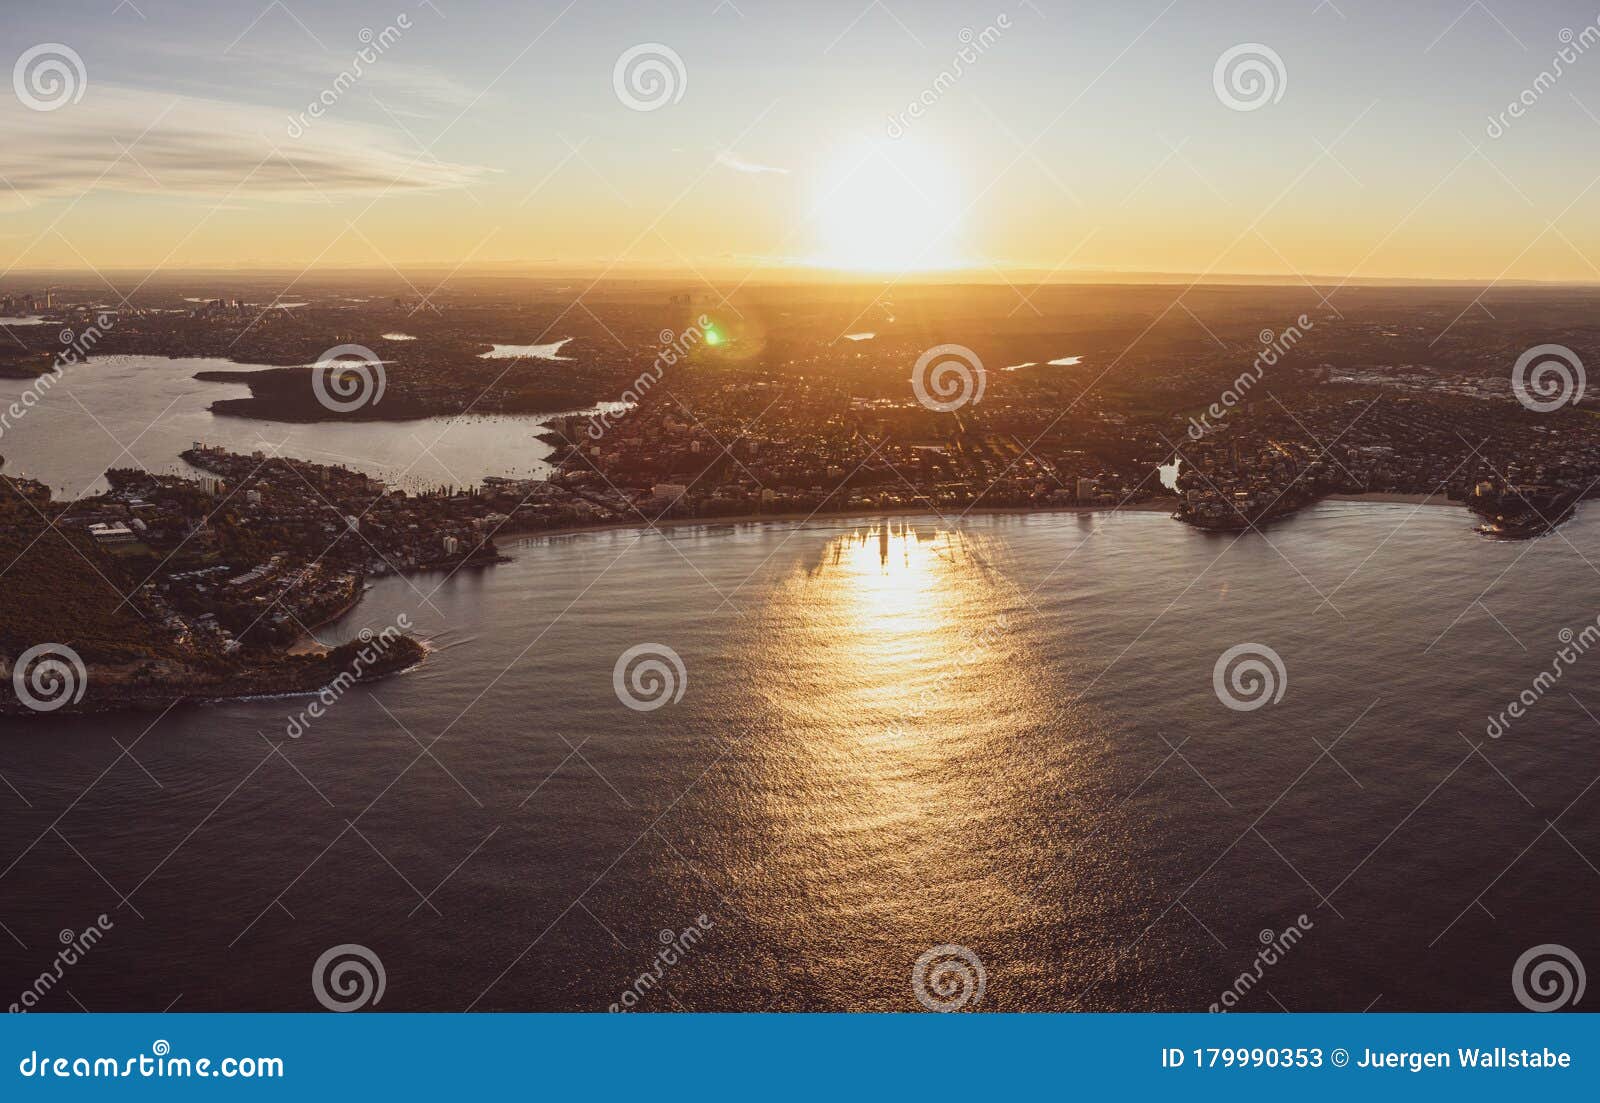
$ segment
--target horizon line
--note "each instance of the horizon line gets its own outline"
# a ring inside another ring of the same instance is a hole
[[[691,266],[643,265],[618,271],[614,265],[535,261],[484,262],[467,268],[447,261],[419,261],[387,265],[319,265],[298,268],[291,265],[197,265],[167,268],[136,264],[65,267],[14,268],[0,277],[0,286],[32,277],[100,276],[106,273],[141,273],[152,279],[161,273],[175,277],[207,275],[262,276],[290,272],[301,278],[323,275],[388,275],[402,278],[406,272],[448,271],[455,277],[546,279],[594,278],[598,282],[697,280],[705,284],[704,271],[741,271],[744,280],[762,283],[807,283],[916,285],[1000,285],[1025,282],[1032,286],[1146,286],[1188,283],[1195,286],[1318,287],[1440,287],[1600,288],[1600,280],[1391,275],[1381,276],[1337,276],[1318,274],[1237,272],[1197,273],[1137,269],[1084,271],[1065,274],[1041,267],[992,267],[986,272],[964,267],[898,273],[829,268],[815,265]]]

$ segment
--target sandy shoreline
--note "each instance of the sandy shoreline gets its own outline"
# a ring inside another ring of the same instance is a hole
[[[368,586],[364,584],[358,587],[354,595],[337,610],[310,625],[301,625],[304,633],[285,650],[288,655],[314,654],[325,654],[331,649],[318,641],[315,635],[315,631],[344,617],[361,604]]]

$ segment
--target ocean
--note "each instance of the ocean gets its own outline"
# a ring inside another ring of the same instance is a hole
[[[1518,1010],[1511,970],[1524,950],[1553,942],[1600,961],[1594,918],[1600,891],[1600,655],[1578,655],[1554,681],[1534,681],[1600,611],[1600,514],[1584,509],[1555,535],[1520,544],[1481,538],[1460,508],[1327,502],[1255,534],[1203,534],[1156,513],[931,516],[695,525],[507,541],[510,562],[469,572],[379,579],[358,609],[322,631],[334,643],[408,619],[433,650],[419,669],[345,692],[312,718],[307,697],[189,705],[155,713],[7,722],[0,743],[0,995],[30,986],[68,934],[106,917],[112,926],[39,1000],[38,1010],[316,1010],[313,965],[334,946],[363,946],[383,969],[382,1010],[920,1010],[913,974],[927,954],[963,961],[970,1010]],[[1485,729],[1524,693],[1535,698],[1492,739]]]

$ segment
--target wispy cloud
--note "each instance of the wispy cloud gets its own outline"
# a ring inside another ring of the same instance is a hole
[[[718,153],[715,158],[715,163],[737,172],[756,175],[763,174],[772,174],[787,175],[790,171],[786,168],[770,166],[749,161],[729,149]]]
[[[489,171],[479,166],[441,162],[412,147],[391,130],[327,119],[298,140],[287,136],[285,114],[262,107],[96,83],[82,103],[47,113],[30,111],[10,96],[0,103],[0,143],[6,148],[0,204],[12,210],[36,201],[93,190],[257,200],[323,202],[356,195],[464,187]]]

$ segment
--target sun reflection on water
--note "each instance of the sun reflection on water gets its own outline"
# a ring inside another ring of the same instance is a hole
[[[984,912],[1027,913],[1034,907],[987,858],[998,836],[1030,818],[1015,792],[992,783],[997,764],[1027,755],[1023,729],[1039,732],[1042,669],[1023,643],[1026,603],[1004,575],[1000,549],[985,539],[940,526],[885,522],[834,537],[770,590],[748,660],[760,707],[755,818],[764,824],[752,861],[809,900],[795,910],[841,930],[876,930],[896,945],[949,941]],[[1008,775],[1034,781],[1024,766]],[[789,915],[763,917],[784,925]]]
[[[862,651],[876,650],[884,644],[903,642],[899,637],[935,638],[951,626],[953,586],[965,549],[947,532],[920,533],[910,526],[885,524],[874,530],[864,530],[832,540],[822,552],[821,561],[806,573],[804,588],[814,598],[823,598],[821,611],[847,623]]]

